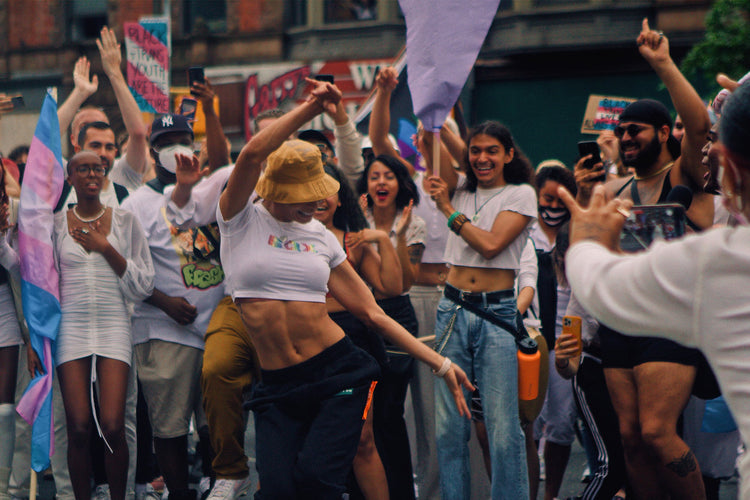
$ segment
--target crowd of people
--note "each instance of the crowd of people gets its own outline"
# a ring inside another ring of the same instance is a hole
[[[85,56],[74,64],[74,89],[58,108],[61,136],[68,137],[74,153],[65,164],[67,181],[54,212],[53,245],[63,314],[55,347],[55,452],[51,462],[58,500],[123,499],[230,500],[249,493],[260,499],[357,498],[536,499],[540,486],[540,455],[545,465],[544,500],[557,499],[580,421],[592,477],[577,498],[591,500],[664,498],[717,499],[720,479],[733,475],[741,437],[748,432],[745,363],[748,302],[741,280],[746,273],[750,183],[750,86],[721,77],[725,90],[707,106],[670,57],[668,38],[644,22],[636,46],[668,90],[677,120],[660,101],[641,98],[624,109],[614,130],[598,136],[602,161],[591,166],[584,155],[572,169],[553,159],[533,168],[507,126],[491,120],[467,129],[449,118],[438,135],[419,128],[413,140],[418,158],[410,163],[389,134],[391,95],[399,81],[394,67],[379,71],[367,137],[362,137],[343,107],[340,90],[332,83],[308,79],[308,98],[295,108],[258,115],[253,136],[232,163],[208,79],[190,88],[203,105],[207,132],[198,152],[190,119],[172,112],[145,124],[121,70],[121,50],[113,31],[105,27],[96,43],[128,134],[118,140],[103,110],[84,104],[100,87]],[[0,172],[0,500],[23,498],[28,484],[28,426],[15,421],[16,387],[44,369],[29,342],[19,294],[18,200],[29,149],[20,145]],[[619,236],[636,206],[668,202],[682,199],[688,237],[623,256]],[[529,330],[542,352],[538,405],[519,401],[518,339]],[[252,484],[244,440],[249,410],[253,415],[258,484]],[[203,476],[195,490],[190,479],[188,442],[195,431]],[[469,454],[473,421],[487,470],[471,470]],[[322,113],[334,122],[333,138],[317,130],[299,130]],[[416,423],[416,451],[410,449],[405,412],[409,392]],[[472,475],[488,474],[490,491],[472,490]],[[580,339],[563,328],[572,316],[582,319]],[[10,111],[9,98],[0,94],[0,114]],[[750,484],[743,482],[741,498],[750,498]],[[739,470],[747,478],[747,459]]]

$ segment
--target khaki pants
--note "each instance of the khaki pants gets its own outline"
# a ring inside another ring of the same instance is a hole
[[[257,379],[260,367],[254,347],[241,319],[238,309],[228,296],[220,301],[213,314],[206,333],[201,383],[204,408],[208,423],[211,443],[215,453],[213,465],[217,478],[234,479],[246,477],[249,471],[244,450],[245,422],[243,408],[243,394],[249,392],[253,381]]]

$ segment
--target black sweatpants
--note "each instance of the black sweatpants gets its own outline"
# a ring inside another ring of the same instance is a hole
[[[592,473],[592,480],[586,487],[582,495],[582,500],[610,500],[625,483],[626,473],[623,449],[620,436],[618,418],[612,405],[600,361],[584,354],[577,374],[573,381],[574,391],[577,405],[591,432],[597,452],[598,466]]]
[[[357,449],[366,408],[379,373],[379,367],[373,358],[357,347],[346,337],[329,348],[302,363],[284,369],[262,371],[261,380],[254,388],[250,405],[255,417],[257,467],[261,488],[255,495],[255,499],[340,499]]]

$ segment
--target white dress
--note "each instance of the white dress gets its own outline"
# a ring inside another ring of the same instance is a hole
[[[142,301],[153,293],[154,272],[150,253],[144,233],[136,218],[130,212],[114,207],[110,232],[107,238],[112,245],[127,261],[127,267],[122,277],[118,277],[101,254],[97,252],[88,252],[69,235],[66,212],[62,211],[56,214],[54,238],[56,263],[60,276],[60,290],[62,317],[56,348],[56,364],[95,355],[118,360],[131,364],[132,338],[128,301]]]

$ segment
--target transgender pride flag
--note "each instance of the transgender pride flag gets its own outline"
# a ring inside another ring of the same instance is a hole
[[[31,345],[43,363],[45,373],[35,375],[17,406],[17,412],[32,426],[32,442],[31,465],[33,470],[40,472],[49,467],[51,456],[54,450],[52,411],[52,379],[54,371],[53,353],[61,316],[57,273],[53,253],[53,211],[61,194],[64,178],[56,100],[48,93],[44,101],[29,153],[23,182],[18,216],[22,287],[22,300],[25,318],[30,331]]]

